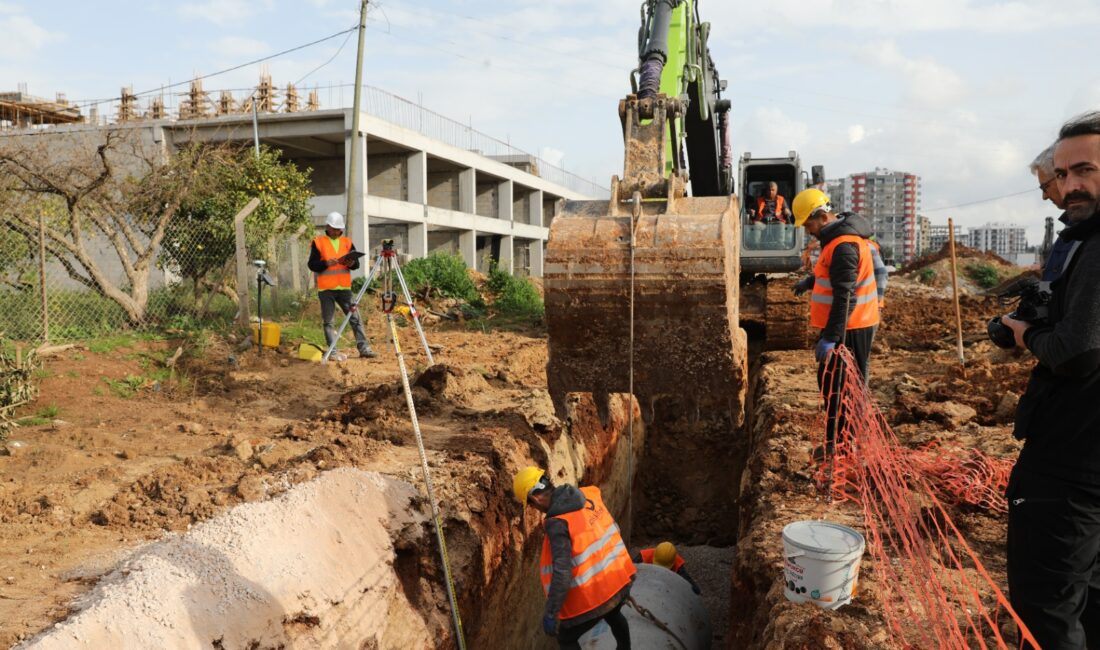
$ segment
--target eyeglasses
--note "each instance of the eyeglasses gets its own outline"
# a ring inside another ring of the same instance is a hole
[[[1046,193],[1048,187],[1058,179],[1055,177],[1043,183],[1040,183],[1039,188],[1041,192]]]

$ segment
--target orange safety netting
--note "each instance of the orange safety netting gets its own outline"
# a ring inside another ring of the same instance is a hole
[[[1019,633],[1021,649],[1039,647],[948,513],[944,503],[965,503],[1000,511],[1006,510],[1002,494],[1011,465],[973,450],[956,459],[939,455],[934,447],[913,450],[903,447],[876,406],[849,350],[840,345],[831,356],[822,386],[826,405],[833,399],[839,408],[829,409],[835,434],[835,445],[825,445],[826,457],[818,472],[819,484],[831,491],[832,499],[856,502],[863,510],[867,547],[874,561],[872,570],[883,592],[884,618],[900,645],[919,648],[1015,648],[1015,633],[1001,631],[1001,622],[1014,622]]]

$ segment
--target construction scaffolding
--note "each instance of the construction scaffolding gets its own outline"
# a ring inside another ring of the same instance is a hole
[[[77,107],[70,104],[63,93],[58,93],[54,101],[28,94],[25,84],[20,84],[17,91],[0,93],[0,129],[20,129],[48,125],[69,124],[83,121],[82,115]]]

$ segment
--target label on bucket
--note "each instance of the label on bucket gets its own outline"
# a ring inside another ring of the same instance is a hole
[[[790,524],[783,530],[784,556],[784,594],[792,602],[803,602],[810,600],[824,608],[834,609],[850,602],[855,592],[860,562],[864,548],[864,540],[858,532],[850,528],[826,522],[803,521]]]

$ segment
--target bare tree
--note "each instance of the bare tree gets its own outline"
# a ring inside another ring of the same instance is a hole
[[[4,200],[0,201],[0,225],[33,242],[37,239],[39,214],[46,216],[46,242],[49,255],[63,266],[71,278],[119,304],[134,325],[143,322],[148,307],[150,276],[167,227],[188,195],[198,190],[206,179],[207,164],[225,154],[224,149],[194,146],[171,154],[155,144],[141,141],[141,130],[116,130],[101,132],[39,132],[0,140],[0,176]],[[125,281],[117,281],[95,258],[92,247],[106,242],[117,256]]]

